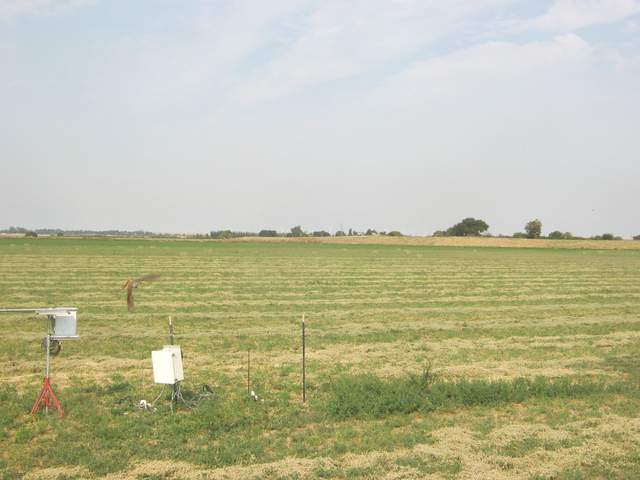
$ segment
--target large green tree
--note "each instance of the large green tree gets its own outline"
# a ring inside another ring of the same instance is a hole
[[[302,237],[306,236],[306,234],[302,228],[302,227],[298,225],[292,228],[291,229],[290,237]]]
[[[449,228],[445,233],[449,236],[478,236],[482,233],[488,230],[489,226],[486,222],[480,219],[477,219],[470,217],[464,219],[460,222]]]
[[[525,224],[525,231],[528,238],[540,238],[542,229],[542,223],[539,219],[535,219]]]

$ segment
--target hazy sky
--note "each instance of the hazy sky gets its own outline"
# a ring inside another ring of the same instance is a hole
[[[306,229],[399,229],[405,233],[429,234],[471,215],[487,220],[494,234],[518,232],[529,219],[541,218],[545,232],[558,229],[584,235],[607,232],[628,236],[640,233],[640,0],[279,0],[259,1],[113,0],[0,0],[0,229],[10,226],[205,232],[214,229],[258,230],[265,227],[286,230],[299,223]]]

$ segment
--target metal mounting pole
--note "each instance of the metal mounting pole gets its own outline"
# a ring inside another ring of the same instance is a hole
[[[49,382],[50,360],[50,353],[51,337],[53,330],[54,315],[48,315],[48,329],[47,334],[45,338],[45,380]],[[45,404],[45,413],[49,414],[48,413],[48,400]]]
[[[48,378],[49,376],[50,353],[50,335],[47,335],[45,338],[45,377]]]
[[[178,392],[179,386],[177,381],[172,385],[171,406],[171,410],[173,414],[174,408],[174,402],[177,409]],[[173,317],[169,316],[169,339],[170,345],[174,345],[174,334],[172,318]]]

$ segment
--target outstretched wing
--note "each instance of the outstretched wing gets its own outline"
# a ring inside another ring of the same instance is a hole
[[[150,274],[141,277],[135,280],[136,283],[143,282],[159,280],[160,276],[159,274]]]

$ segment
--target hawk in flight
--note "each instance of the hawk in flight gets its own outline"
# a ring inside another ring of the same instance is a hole
[[[127,290],[127,305],[129,312],[133,312],[135,307],[134,305],[133,290],[139,286],[143,282],[155,281],[161,277],[157,274],[151,274],[135,279],[128,279],[122,287]]]

